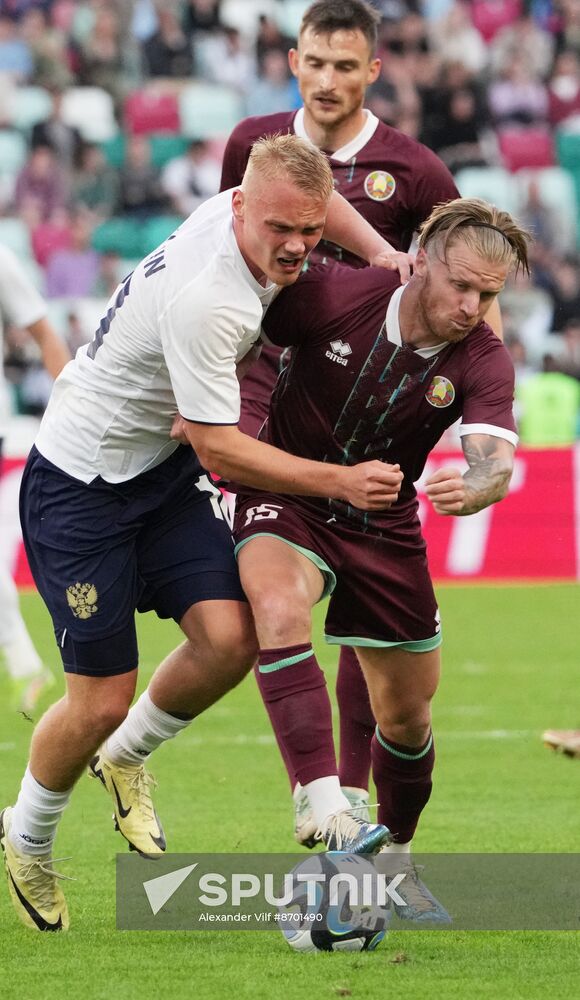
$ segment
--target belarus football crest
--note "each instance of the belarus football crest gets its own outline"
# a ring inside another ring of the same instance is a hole
[[[394,193],[396,186],[396,182],[393,176],[388,172],[377,170],[367,175],[364,185],[367,196],[372,199],[378,201],[384,201],[389,199]]]
[[[447,407],[452,404],[455,398],[455,389],[450,380],[443,376],[438,375],[433,378],[427,391],[425,397],[430,404],[438,408],[442,408]]]

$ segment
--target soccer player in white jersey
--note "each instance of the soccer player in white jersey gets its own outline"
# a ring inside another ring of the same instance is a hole
[[[55,830],[75,783],[88,764],[114,796],[120,831],[142,854],[160,853],[166,842],[151,803],[142,758],[240,681],[255,660],[256,643],[252,621],[238,579],[230,530],[206,468],[251,486],[342,499],[361,509],[381,509],[396,500],[400,477],[394,466],[373,460],[349,468],[292,457],[237,430],[240,406],[236,365],[258,339],[263,312],[282,287],[294,282],[322,233],[370,260],[380,254],[386,243],[333,190],[332,174],[323,153],[297,136],[282,136],[256,142],[241,188],[209,200],[119,286],[92,342],[80,350],[58,379],[23,477],[21,515],[26,549],[36,583],[51,614],[67,682],[67,695],[47,712],[35,730],[28,765],[15,806],[0,814],[0,842],[4,850],[10,893],[20,919],[33,930],[56,931],[68,928],[68,911],[51,856]],[[140,752],[125,752],[118,742],[93,755],[125,718],[135,690],[138,658],[134,617],[136,609],[177,621],[186,641],[167,657],[127,721]],[[169,438],[176,413],[182,414],[187,448]],[[384,827],[362,823],[361,841],[384,836]],[[393,255],[394,266],[406,272],[407,255]],[[150,823],[142,824],[149,803]]]
[[[11,407],[8,387],[2,365],[4,321],[27,330],[40,349],[43,363],[48,373],[55,379],[70,358],[67,347],[52,327],[46,315],[46,304],[30,280],[13,252],[4,246],[0,246],[0,477],[2,472],[3,442],[7,432]],[[13,708],[29,713],[33,710],[40,696],[53,682],[53,676],[44,664],[32,641],[19,608],[18,594],[6,561],[6,552],[0,554],[0,648],[11,682]]]

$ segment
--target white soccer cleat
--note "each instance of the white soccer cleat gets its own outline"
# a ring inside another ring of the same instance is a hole
[[[166,841],[162,827],[152,802],[151,791],[156,785],[154,778],[142,765],[122,765],[109,760],[102,750],[89,763],[89,776],[99,779],[110,795],[113,803],[115,827],[129,843],[130,848],[145,857],[154,858],[163,854],[166,849]]]
[[[7,806],[0,814],[0,845],[3,851],[9,889],[14,907],[21,922],[29,929],[46,932],[66,931],[69,927],[69,917],[66,901],[57,880],[70,878],[55,871],[53,865],[66,859],[54,859],[49,855],[32,855],[21,853],[15,848],[8,836],[12,818],[12,808]]]

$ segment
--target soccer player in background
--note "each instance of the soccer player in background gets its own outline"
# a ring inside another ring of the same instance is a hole
[[[47,317],[46,304],[26,274],[14,253],[4,246],[0,246],[0,476],[2,471],[2,447],[11,410],[8,387],[4,374],[1,359],[3,355],[3,325],[5,321],[27,330],[40,349],[43,366],[54,379],[70,359],[68,348],[52,327]],[[7,564],[0,558],[0,647],[11,681],[13,706],[17,710],[29,713],[33,710],[40,696],[53,682],[53,675],[43,663],[31,639],[20,611],[17,590]]]
[[[259,642],[258,683],[292,779],[303,787],[320,836],[328,837],[328,829],[352,807],[341,786],[335,760],[330,703],[323,674],[312,650],[311,613],[313,605],[329,594],[325,641],[356,649],[369,692],[375,726],[371,744],[372,772],[378,795],[378,821],[389,828],[393,840],[382,851],[404,854],[407,878],[399,889],[406,903],[395,907],[401,918],[447,923],[449,916],[421,882],[410,859],[411,843],[421,813],[430,796],[435,755],[429,706],[439,680],[441,629],[419,519],[415,486],[430,452],[446,429],[461,417],[460,434],[468,471],[445,466],[426,481],[427,498],[441,515],[466,516],[502,499],[508,491],[517,439],[512,408],[515,373],[508,352],[483,319],[514,265],[527,269],[527,235],[507,213],[481,201],[458,199],[435,209],[421,229],[413,277],[402,287],[391,275],[366,268],[347,274],[341,265],[315,265],[277,299],[263,320],[266,336],[280,347],[292,346],[292,360],[279,378],[261,439],[302,458],[348,464],[373,456],[401,472],[397,501],[381,511],[360,511],[341,501],[286,496],[281,492],[242,490],[238,495],[234,533],[242,584],[252,607]]]
[[[304,102],[300,110],[246,119],[235,128],[225,149],[221,183],[222,191],[240,183],[252,143],[261,135],[290,131],[306,138],[328,154],[336,188],[395,248],[408,251],[414,233],[436,205],[457,197],[458,192],[451,174],[438,157],[423,145],[382,122],[364,108],[365,90],[379,75],[380,61],[376,56],[379,13],[363,0],[318,0],[306,10],[300,29],[297,48],[290,51],[289,60]],[[367,813],[370,752],[374,723],[367,691],[354,650],[341,649],[336,693],[340,712],[340,773],[342,785],[352,804]],[[267,415],[270,395],[289,352],[268,345],[242,381],[241,429],[256,436]],[[295,805],[295,836],[299,843],[313,847],[317,825],[300,786],[296,784],[286,761]],[[359,268],[365,262],[323,240],[310,260],[337,259]],[[494,300],[487,318],[496,333],[502,331],[498,308]]]
[[[147,257],[119,286],[92,342],[81,348],[57,380],[23,476],[20,509],[26,550],[36,584],[50,612],[65,671],[66,696],[50,708],[34,731],[28,765],[15,806],[0,814],[0,835],[12,901],[20,919],[33,930],[56,931],[68,928],[68,910],[52,860],[52,846],[58,824],[74,785],[101,744],[125,719],[135,691],[138,657],[134,615],[138,608],[178,622],[186,640],[163,661],[150,687],[133,707],[129,728],[138,750],[129,755],[117,741],[93,761],[93,770],[113,795],[122,831],[136,848],[147,854],[163,852],[166,843],[152,806],[142,755],[183,729],[189,721],[238,683],[255,661],[255,636],[251,616],[239,582],[231,534],[207,468],[250,486],[339,497],[362,509],[381,507],[395,500],[397,475],[389,465],[373,460],[349,467],[295,459],[238,431],[240,403],[236,367],[258,338],[263,314],[283,286],[294,283],[323,230],[363,256],[380,259],[385,242],[334,190],[328,161],[315,147],[294,135],[256,142],[241,188],[214,197],[194,213],[163,245]],[[356,832],[363,846],[371,838],[385,840],[382,826],[360,823]],[[189,446],[183,447],[169,437],[178,410]],[[406,256],[394,254],[394,263],[405,268]]]

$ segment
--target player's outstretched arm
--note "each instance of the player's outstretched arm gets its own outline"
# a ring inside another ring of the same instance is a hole
[[[405,283],[409,280],[414,259],[411,255],[398,251],[380,236],[376,231],[336,190],[331,197],[325,227],[323,234],[325,238],[367,261],[372,265],[398,271],[402,282]]]
[[[467,515],[472,514],[504,498],[507,494],[513,469],[514,446],[505,439],[483,434],[469,434],[462,438],[463,451],[470,468],[462,475],[459,469],[451,467],[445,467],[438,470],[426,481],[425,491],[435,510],[441,515]]]
[[[225,479],[274,492],[341,499],[362,510],[378,510],[387,508],[396,502],[403,476],[398,465],[390,465],[377,461],[364,462],[354,466],[341,466],[309,460],[292,455],[241,433],[235,426],[209,425],[184,420],[182,427],[203,465]],[[178,436],[175,429],[171,437]]]
[[[71,355],[66,344],[58,335],[47,318],[43,318],[31,324],[27,328],[30,334],[41,350],[43,365],[54,380],[58,376],[63,368],[71,359]]]

